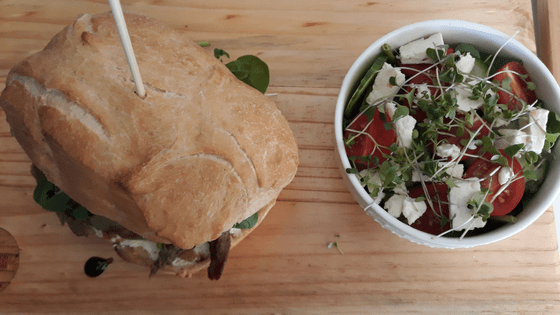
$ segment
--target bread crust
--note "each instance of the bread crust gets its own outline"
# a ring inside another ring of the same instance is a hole
[[[297,144],[287,122],[273,102],[259,92],[236,79],[225,66],[179,32],[143,15],[124,13],[147,92],[144,100],[134,93],[135,88],[112,15],[107,12],[94,15],[83,15],[53,38],[44,50],[26,59],[11,70],[0,98],[13,134],[36,166],[45,173],[48,179],[93,213],[110,218],[150,241],[168,243],[187,249],[217,238],[224,231],[275,201],[279,193],[295,176],[298,163]]]

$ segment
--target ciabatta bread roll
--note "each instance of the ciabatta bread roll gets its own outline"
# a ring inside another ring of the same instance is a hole
[[[53,38],[44,50],[24,60],[10,71],[0,100],[13,134],[35,165],[52,182],[92,213],[111,219],[148,240],[160,243],[171,243],[183,249],[189,249],[213,240],[259,210],[265,214],[274,203],[280,192],[295,176],[298,163],[297,144],[287,122],[273,102],[261,93],[235,78],[225,65],[179,32],[143,15],[126,13],[125,17],[147,94],[144,100],[137,95],[113,17],[109,12],[95,15],[83,15]]]

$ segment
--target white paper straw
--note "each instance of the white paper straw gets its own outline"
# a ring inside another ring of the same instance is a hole
[[[109,0],[109,2],[119,33],[121,40],[125,53],[136,87],[138,95],[143,98],[145,97],[145,90],[140,73],[136,59],[131,42],[124,17],[121,5],[119,0]]]

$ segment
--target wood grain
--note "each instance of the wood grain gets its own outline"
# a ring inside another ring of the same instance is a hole
[[[537,7],[536,18],[537,18],[540,31],[542,35],[537,43],[537,52],[539,57],[547,66],[551,70],[557,81],[560,81],[560,61],[557,56],[560,52],[560,41],[558,41],[560,34],[560,5],[557,1],[551,0],[535,0]]]
[[[486,1],[410,0],[347,1],[325,0],[296,1],[122,0],[125,10],[140,12],[168,23],[194,40],[210,41],[209,53],[216,47],[224,49],[234,58],[246,54],[256,54],[268,63],[272,74],[270,92],[289,122],[298,141],[301,163],[295,179],[281,194],[278,202],[259,228],[231,252],[222,279],[210,282],[203,271],[188,280],[161,274],[148,279],[148,269],[124,263],[104,240],[93,238],[77,238],[50,213],[45,212],[32,202],[33,180],[29,174],[29,161],[9,132],[4,116],[0,115],[0,225],[14,235],[21,249],[19,270],[9,286],[0,295],[0,313],[119,314],[370,314],[438,313],[490,314],[519,313],[558,314],[560,310],[560,267],[553,213],[549,210],[529,228],[507,240],[473,249],[449,250],[427,248],[399,238],[368,217],[353,199],[344,184],[335,163],[333,120],[338,89],[346,72],[358,55],[371,43],[385,33],[412,22],[438,18],[459,18],[491,26],[511,35],[520,30],[517,39],[536,52],[530,2],[523,0]],[[107,11],[109,7],[105,0],[78,1],[74,0],[0,0],[0,83],[19,60],[43,48],[55,34],[79,14]],[[116,258],[101,277],[90,279],[83,272],[83,264],[93,255]],[[326,245],[336,241],[344,254]],[[558,45],[556,38],[550,37],[551,44]]]
[[[13,236],[8,232],[4,229],[0,228],[0,292],[7,288],[11,281],[14,277],[17,272],[19,265],[19,248]]]

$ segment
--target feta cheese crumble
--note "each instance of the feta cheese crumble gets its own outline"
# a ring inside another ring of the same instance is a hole
[[[394,122],[395,130],[397,137],[397,145],[401,147],[410,148],[413,140],[412,136],[416,123],[416,119],[409,115],[404,116],[400,118]],[[392,119],[397,108],[397,106],[394,102],[390,102],[385,105],[385,113]]]
[[[409,225],[412,224],[420,217],[424,214],[427,208],[425,201],[421,201],[417,202],[413,199],[404,195],[399,194],[395,194],[389,198],[385,204],[385,207],[389,214],[396,218],[398,218],[401,214],[406,217]]]
[[[395,123],[395,127],[397,135],[397,145],[406,148],[411,148],[413,138],[412,137],[414,128],[416,124],[416,119],[409,115],[399,118]]]
[[[475,210],[468,207],[468,202],[471,201],[475,194],[481,191],[480,183],[478,178],[475,177],[462,180],[455,180],[456,187],[451,187],[449,194],[449,203],[450,201],[449,213],[452,220],[452,228],[462,230],[468,229],[470,230],[477,228],[484,227],[486,223],[479,217],[471,220]],[[470,220],[472,222],[465,223]]]
[[[527,115],[529,122],[525,125],[521,125],[520,128],[527,127],[522,130],[528,135],[527,144],[524,150],[529,151],[533,151],[538,154],[541,154],[543,148],[545,143],[546,135],[546,126],[548,119],[549,111],[545,109],[535,109],[530,111]]]
[[[455,64],[457,68],[458,71],[466,74],[470,73],[473,69],[475,64],[475,58],[471,56],[472,55],[468,52],[464,55],[460,55],[460,59]]]
[[[498,149],[504,149],[512,145],[519,144],[524,144],[527,146],[529,139],[528,135],[524,132],[520,130],[514,129],[498,129],[499,133],[503,135],[495,141],[494,146]]]
[[[506,184],[509,180],[513,178],[514,176],[513,170],[508,166],[502,166],[498,174],[498,180],[500,185],[502,185]]]
[[[385,197],[385,193],[383,191],[383,184],[380,177],[379,173],[374,169],[364,169],[358,173],[358,177],[366,182],[362,182],[362,185],[367,188],[370,193],[372,198],[374,198],[374,203],[379,204],[384,197]],[[373,192],[377,191],[377,193]]]
[[[453,159],[455,159],[460,155],[461,151],[459,147],[453,144],[449,144],[445,143],[438,146],[437,146],[436,150],[436,154],[440,157],[445,158],[450,157]]]
[[[477,109],[484,105],[484,98],[480,97],[476,99],[470,99],[473,95],[472,91],[472,87],[468,86],[458,86],[453,90],[455,91],[458,108],[460,111],[468,112],[473,109]],[[488,90],[484,95],[496,95],[492,90]]]
[[[374,81],[373,88],[371,92],[368,96],[366,100],[368,104],[373,105],[377,100],[382,99],[388,97],[397,93],[400,85],[404,84],[405,80],[406,80],[405,75],[401,72],[399,68],[395,68],[391,65],[385,62],[382,67],[378,73]],[[390,82],[390,77],[395,77],[397,85],[393,86]]]
[[[427,205],[426,205],[425,201],[421,201],[417,202],[413,199],[408,196],[403,202],[402,210],[403,214],[407,219],[409,225],[413,224],[414,222],[424,214],[427,209]]]
[[[434,60],[433,60],[427,56],[426,51],[429,48],[435,49],[437,45],[438,46],[444,45],[443,37],[441,33],[437,33],[432,35],[427,38],[423,38],[415,40],[404,45],[399,48],[399,53],[400,59],[403,64],[428,63],[434,63]]]
[[[392,217],[398,218],[402,213],[403,204],[404,200],[408,197],[399,194],[395,194],[389,198],[385,203],[385,208]]]
[[[412,88],[416,88],[416,97],[413,101],[413,103],[418,104],[419,99],[429,99],[431,95],[431,91],[428,86],[427,83],[423,83],[421,84],[414,84],[413,83]]]

